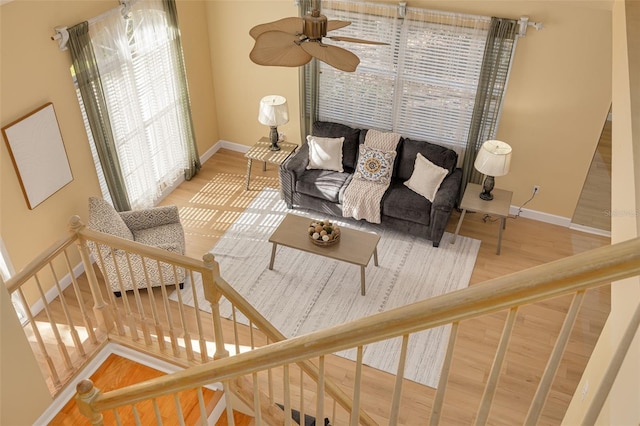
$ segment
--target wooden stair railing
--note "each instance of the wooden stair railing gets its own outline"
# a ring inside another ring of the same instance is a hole
[[[452,340],[454,340],[459,322],[508,309],[509,314],[476,418],[475,424],[485,424],[498,383],[497,376],[505,357],[512,328],[519,306],[569,294],[574,294],[574,301],[547,365],[544,376],[533,399],[527,420],[527,424],[535,424],[540,407],[548,395],[548,383],[557,368],[559,354],[566,344],[576,309],[579,305],[584,291],[614,281],[640,275],[640,237],[636,239],[597,249],[492,280],[464,289],[333,327],[264,346],[166,376],[127,388],[99,394],[90,402],[90,412],[95,413],[133,403],[154,395],[165,395],[215,382],[227,383],[242,376],[251,375],[319,357],[319,381],[318,402],[316,412],[317,418],[323,418],[322,382],[325,356],[345,349],[356,348],[359,352],[356,371],[361,367],[361,346],[390,338],[403,336],[402,354],[412,333],[447,324],[453,324]],[[640,304],[637,309],[611,362],[602,385],[589,409],[587,420],[593,423],[608,393],[640,322]],[[445,395],[453,344],[449,344],[430,424],[438,424]],[[396,425],[398,420],[398,400],[402,387],[404,357],[400,358],[396,388],[391,398],[389,424]],[[224,295],[229,290],[224,280],[218,279],[217,284]],[[359,396],[356,391],[354,406],[358,406]],[[358,424],[358,419],[352,419],[350,424]]]

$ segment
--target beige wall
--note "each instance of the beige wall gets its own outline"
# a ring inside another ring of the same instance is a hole
[[[47,102],[54,104],[74,180],[33,210],[28,209],[5,143],[0,145],[0,233],[4,239],[10,258],[18,271],[31,259],[64,235],[69,218],[76,213],[86,220],[87,196],[100,194],[99,187],[69,69],[70,63],[69,51],[60,51],[56,42],[50,40],[55,26],[70,26],[118,6],[117,0],[67,1],[47,1],[17,0],[0,6],[0,40],[1,44],[0,81],[0,125],[6,125]],[[200,154],[210,148],[218,139],[218,134],[208,40],[208,28],[204,1],[178,0],[178,11],[191,96],[196,137]]]
[[[516,18],[525,15],[546,25],[542,31],[530,29],[527,36],[520,40],[513,66],[498,137],[510,143],[514,149],[512,171],[506,176],[497,179],[497,185],[514,191],[513,205],[520,205],[529,198],[533,185],[541,185],[541,192],[527,208],[566,218],[572,217],[611,102],[611,15],[610,2],[557,1],[416,1],[409,2],[410,6]],[[261,67],[253,64],[247,56],[253,44],[248,32],[253,25],[288,16],[297,16],[292,0],[270,1],[208,1],[208,12],[221,139],[249,145],[267,132],[257,121],[257,105],[261,96],[272,92],[287,96],[295,113],[298,101],[297,70],[279,67]],[[292,141],[299,142],[299,120],[282,127]]]
[[[16,0],[0,5],[0,126],[5,126],[47,102],[53,102],[73,176],[73,181],[32,210],[28,210],[4,140],[0,145],[0,231],[13,265],[18,270],[65,234],[69,218],[76,213],[86,222],[87,198],[100,192],[69,69],[71,63],[68,51],[60,51],[56,42],[51,40],[54,26],[70,26],[118,6],[118,0],[64,1]],[[3,287],[1,312],[2,334],[2,403],[1,424],[22,425],[31,424],[50,403],[51,398],[9,301],[9,295]],[[204,1],[177,0],[177,4],[197,143],[201,155],[219,140],[208,37],[208,25]],[[34,288],[26,292],[31,302],[38,297]],[[12,386],[10,391],[4,388],[8,383]],[[11,368],[19,363],[20,369]]]
[[[613,10],[613,68],[612,211],[612,243],[638,237],[640,228],[640,217],[637,213],[640,209],[640,133],[637,128],[640,117],[640,57],[640,2],[617,0]],[[569,425],[580,424],[607,367],[609,361],[640,298],[640,278],[632,278],[612,284],[612,302],[610,315],[568,409],[563,424]],[[626,357],[606,403],[597,421],[598,425],[640,425],[640,341],[636,332],[635,341]]]
[[[9,294],[0,279],[0,309],[3,314],[0,323],[0,331],[2,338],[2,349],[0,353],[0,425],[32,425],[40,415],[51,403],[52,399],[48,389],[43,379],[32,350],[24,336],[24,333],[17,317],[14,313]]]

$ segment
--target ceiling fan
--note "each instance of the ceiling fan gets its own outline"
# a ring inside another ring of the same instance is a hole
[[[314,1],[311,13],[301,17],[294,17],[284,18],[273,22],[257,25],[250,30],[250,35],[255,39],[255,44],[249,56],[254,63],[261,65],[294,67],[301,66],[309,62],[314,57],[338,69],[349,72],[355,71],[361,60],[353,53],[340,47],[323,43],[323,37],[336,41],[381,45],[389,44],[381,42],[364,40],[350,37],[332,36],[327,36],[327,32],[348,26],[352,22],[335,20],[328,20],[326,16],[321,14],[316,1]]]

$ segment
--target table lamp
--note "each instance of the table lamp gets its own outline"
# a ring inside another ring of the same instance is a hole
[[[478,153],[475,161],[474,166],[479,172],[485,175],[485,179],[483,185],[483,190],[479,196],[481,199],[489,201],[493,199],[492,191],[494,187],[495,177],[505,175],[509,172],[512,148],[507,143],[496,140],[488,140],[482,144],[481,148]]]
[[[275,95],[269,95],[261,98],[258,119],[261,124],[270,126],[270,133],[269,137],[271,144],[270,151],[276,151],[280,150],[278,143],[279,136],[278,133],[277,126],[286,124],[289,120],[287,101],[283,96]]]

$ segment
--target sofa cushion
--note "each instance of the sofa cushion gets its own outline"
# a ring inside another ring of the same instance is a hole
[[[354,178],[366,180],[386,185],[390,182],[391,177],[393,170],[394,160],[396,156],[396,151],[385,151],[362,145],[359,146],[359,156],[355,172],[354,173]]]
[[[306,168],[309,169],[314,169],[331,170],[340,172],[344,172],[342,161],[342,148],[345,137],[333,138],[314,136],[307,136],[309,162]]]
[[[351,181],[352,173],[331,171],[325,170],[307,170],[298,177],[295,190],[299,193],[337,203],[340,202],[341,193],[346,185]]]
[[[445,147],[427,142],[410,139],[404,139],[399,150],[399,155],[396,161],[398,165],[396,169],[396,177],[403,180],[408,180],[412,175],[417,154],[419,152],[426,158],[434,164],[440,167],[447,169],[450,174],[456,168],[458,156],[455,151]]]
[[[382,215],[417,223],[427,226],[430,224],[431,209],[432,203],[424,197],[418,194],[405,186],[401,180],[393,179],[382,201]]]
[[[351,173],[353,172],[356,166],[358,151],[360,129],[356,129],[343,124],[319,121],[318,121],[313,124],[312,134],[315,136],[335,138],[340,137],[345,137],[342,148],[343,154],[342,158],[344,170]]]
[[[424,157],[421,153],[418,153],[415,161],[414,170],[409,180],[404,183],[407,187],[426,198],[432,202],[442,182],[448,173],[447,169],[437,166]]]

